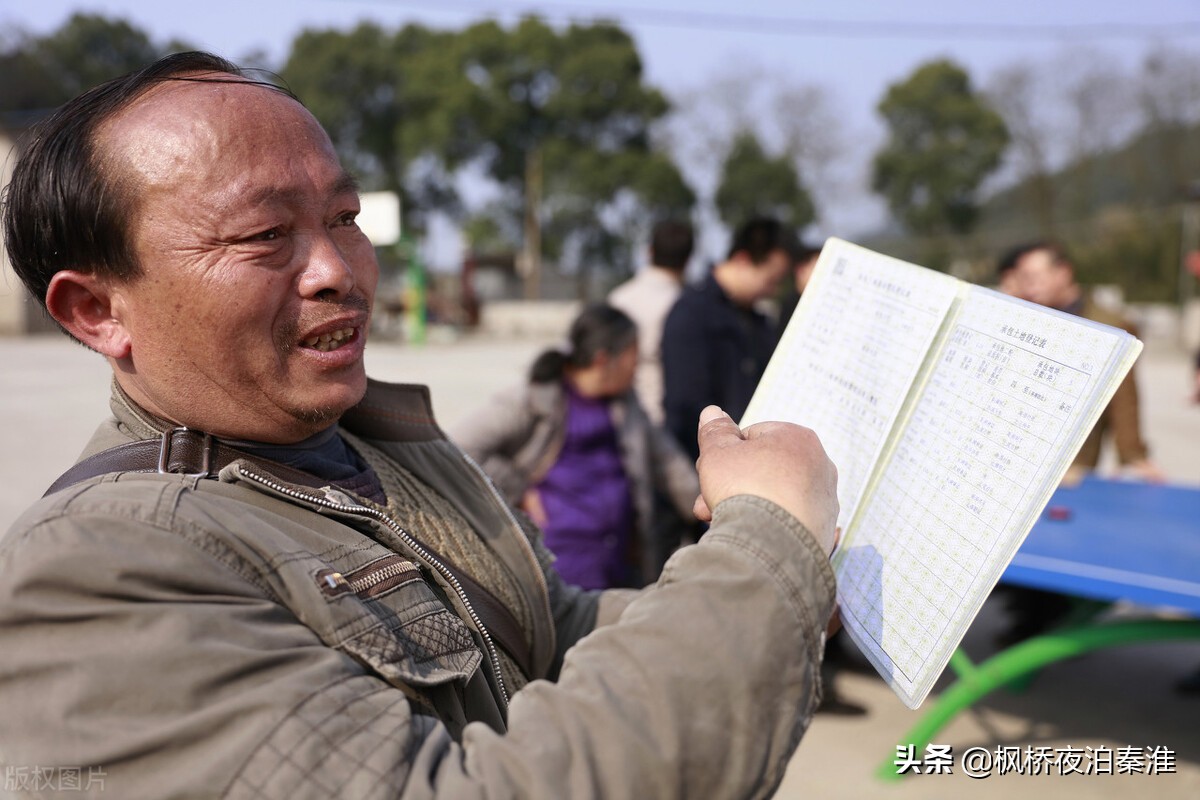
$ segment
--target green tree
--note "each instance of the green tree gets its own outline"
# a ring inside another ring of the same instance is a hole
[[[914,233],[938,237],[969,232],[978,217],[978,188],[986,176],[998,167],[1010,137],[1002,118],[974,91],[966,71],[948,60],[939,60],[919,67],[906,81],[892,85],[877,108],[888,126],[889,138],[873,161],[873,188],[885,197],[892,212]]]
[[[181,43],[155,44],[145,32],[124,19],[112,19],[97,14],[75,13],[58,29],[43,37],[17,33],[0,52],[0,111],[39,111],[56,107],[93,86],[145,66],[166,53],[185,48]]]
[[[372,23],[363,23],[351,30],[305,30],[294,40],[281,75],[329,133],[340,156],[367,188],[394,191],[399,195],[406,228],[421,226],[427,212],[458,208],[451,174],[466,152],[455,132],[463,127],[455,124],[455,116],[463,107],[468,85],[450,57],[454,35],[411,24],[391,33]]]
[[[643,82],[641,59],[629,34],[613,24],[572,25],[559,31],[532,17],[507,30],[491,20],[468,27],[459,40],[461,69],[475,88],[467,112],[480,164],[513,201],[507,206],[515,218],[519,212],[527,286],[534,286],[542,252],[575,262],[583,269],[597,263],[627,271],[629,244],[635,230],[654,214],[684,212],[694,204],[694,195],[671,160],[651,147],[651,128],[669,110],[665,96]],[[512,229],[512,219],[499,227]]]
[[[792,160],[786,156],[772,157],[765,152],[755,134],[748,130],[742,130],[735,138],[723,164],[720,182],[714,197],[714,202],[721,219],[732,229],[753,216],[771,216],[800,231],[815,220],[815,210],[810,195],[802,184]]]

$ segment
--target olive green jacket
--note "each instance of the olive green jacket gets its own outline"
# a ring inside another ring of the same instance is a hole
[[[522,526],[475,466],[442,436],[431,416],[425,389],[373,384],[366,399],[341,420],[356,441],[394,459],[454,504],[476,534],[456,561],[488,589],[488,576],[508,569],[523,593],[512,605],[534,610],[526,627],[529,668],[514,681],[511,664],[437,559],[422,548],[418,534],[340,491],[288,484],[243,461],[230,463],[214,481],[196,476],[122,473],[91,479],[36,502],[0,542],[0,768],[8,776],[41,776],[10,787],[16,797],[82,775],[92,795],[109,797],[352,798],[515,797],[754,797],[770,795],[808,722],[816,700],[823,625],[833,608],[833,575],[816,542],[794,518],[762,499],[738,496],[721,504],[705,541],[675,554],[658,585],[640,593],[582,593],[557,581],[534,532]],[[146,419],[119,398],[88,452],[157,434]],[[508,684],[532,680],[514,694]]]

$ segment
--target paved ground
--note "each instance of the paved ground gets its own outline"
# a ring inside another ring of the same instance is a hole
[[[875,767],[894,753],[894,746],[920,715],[907,710],[873,673],[845,672],[839,680],[844,695],[869,707],[867,716],[855,718],[818,717],[802,743],[778,796],[785,798],[1011,798],[1121,798],[1151,794],[1166,798],[1200,798],[1200,698],[1173,695],[1170,684],[1200,663],[1200,643],[1134,647],[1090,655],[1046,670],[1025,694],[997,694],[982,703],[977,714],[962,715],[937,738],[959,753],[971,746],[1124,747],[1165,747],[1175,752],[1175,775],[1078,776],[1014,775],[975,780],[960,774],[923,776],[894,785],[881,784],[871,776]],[[70,464],[100,417],[106,413],[108,369],[98,357],[57,337],[0,340],[0,412],[7,423],[0,435],[6,477],[0,489],[0,530],[6,529],[22,509]],[[432,386],[436,414],[448,423],[484,402],[491,392],[519,376],[544,342],[532,340],[469,339],[414,348],[374,342],[368,352],[368,368],[376,378],[425,382]],[[1144,399],[1144,422],[1157,459],[1173,481],[1200,486],[1200,409],[1185,402],[1190,378],[1186,355],[1168,344],[1151,342],[1137,368]],[[1003,622],[996,607],[988,605],[968,635],[965,647],[977,660],[991,651],[991,637]]]

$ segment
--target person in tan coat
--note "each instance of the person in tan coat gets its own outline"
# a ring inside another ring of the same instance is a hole
[[[1052,242],[1035,242],[1013,248],[1000,261],[998,271],[1000,289],[1016,297],[1128,331],[1137,336],[1136,327],[1119,315],[1097,305],[1076,279],[1073,265],[1061,246]],[[1131,369],[1082,446],[1068,473],[1068,481],[1075,481],[1098,467],[1104,440],[1111,439],[1122,470],[1135,477],[1152,482],[1162,482],[1166,477],[1149,456],[1149,448],[1141,432],[1139,400],[1135,374]]]
[[[1038,241],[1013,247],[1000,260],[997,271],[998,289],[1015,297],[1126,330],[1136,335],[1135,327],[1119,315],[1097,306],[1076,280],[1073,265],[1061,245],[1048,241]],[[1066,485],[1077,483],[1098,467],[1105,438],[1112,439],[1121,469],[1142,480],[1162,482],[1165,476],[1149,457],[1148,447],[1141,434],[1138,390],[1132,369],[1118,387],[1111,401],[1084,442],[1063,479]],[[1006,645],[1021,641],[1051,628],[1069,615],[1073,604],[1068,596],[1028,587],[1002,586],[1012,620],[1010,627],[998,636],[998,644]]]

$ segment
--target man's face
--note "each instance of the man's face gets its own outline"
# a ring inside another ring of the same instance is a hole
[[[1010,271],[1011,277],[1004,282],[1004,286],[1010,287],[1010,293],[1029,301],[1053,308],[1062,308],[1070,302],[1071,290],[1074,285],[1073,269],[1069,265],[1057,259],[1050,250],[1040,249],[1028,253],[1019,260],[1014,268]]]
[[[113,311],[128,333],[128,354],[112,359],[120,382],[136,401],[158,416],[221,436],[279,443],[298,441],[330,425],[366,392],[363,351],[378,272],[372,246],[354,222],[360,207],[356,191],[315,119],[295,101],[270,89],[244,84],[183,82],[162,84],[104,127],[98,140],[114,169],[129,181],[138,199],[131,232],[143,275],[114,287]]]
[[[818,260],[820,254],[814,254],[794,266],[793,271],[796,292],[802,295],[810,280]]]
[[[790,254],[786,251],[779,248],[770,252],[764,260],[755,266],[757,278],[756,294],[753,301],[762,300],[775,294],[781,282],[791,269],[793,263]]]

